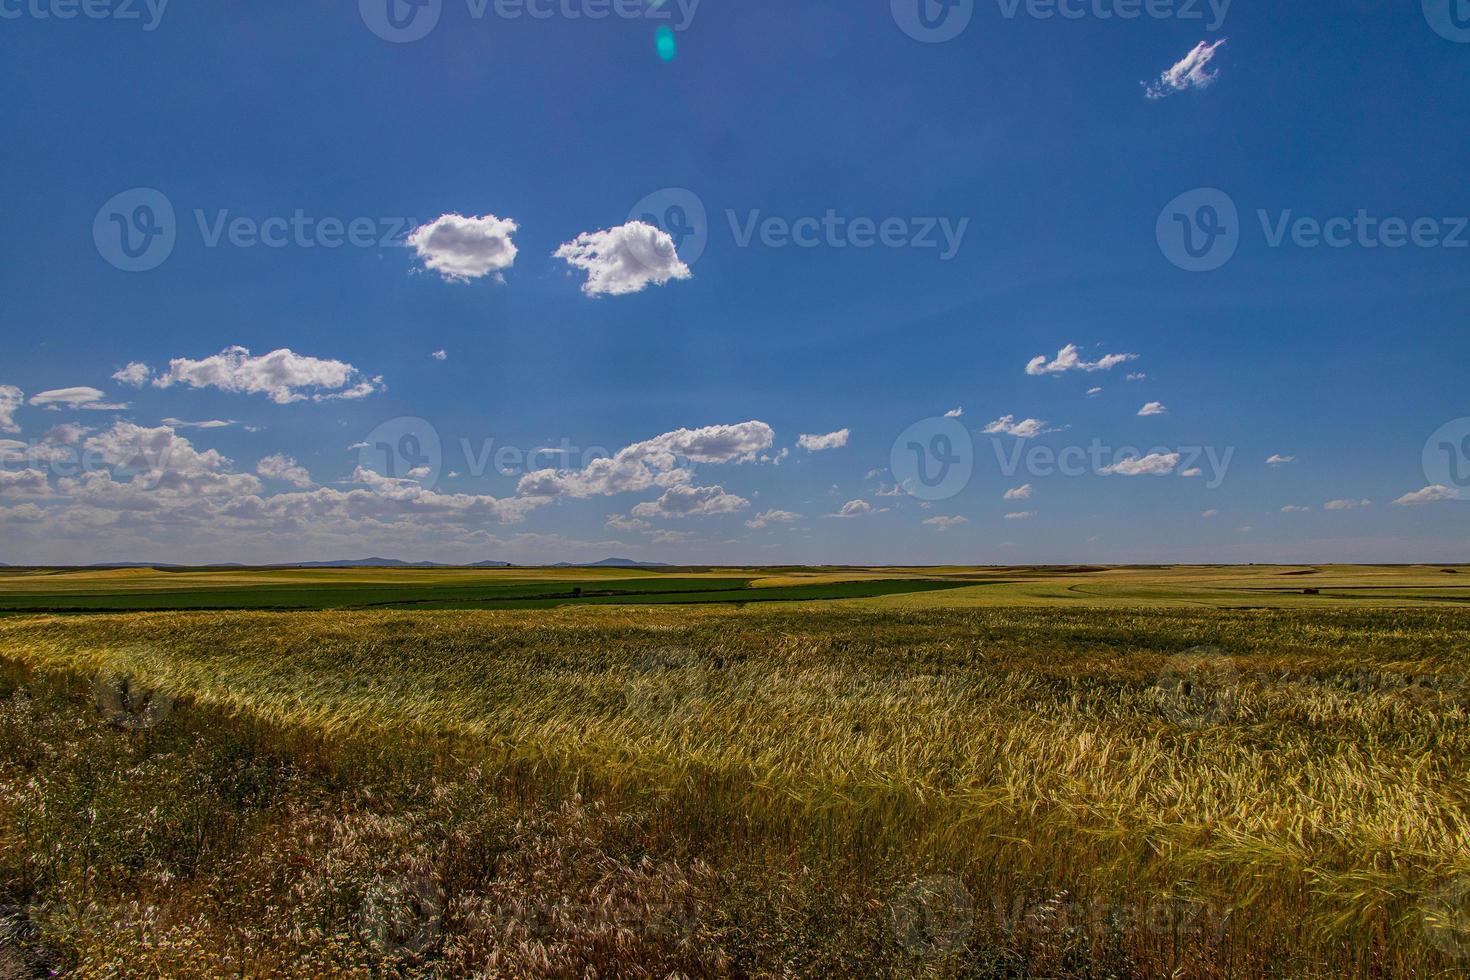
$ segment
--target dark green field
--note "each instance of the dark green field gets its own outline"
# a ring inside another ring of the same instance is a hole
[[[535,609],[571,604],[669,604],[803,601],[866,598],[962,587],[971,583],[918,580],[877,580],[750,588],[751,578],[687,578],[648,576],[628,579],[538,580],[467,586],[444,583],[421,585],[322,585],[305,583],[267,587],[154,588],[136,591],[88,591],[0,593],[0,614],[247,610],[410,609],[429,610],[464,609]]]

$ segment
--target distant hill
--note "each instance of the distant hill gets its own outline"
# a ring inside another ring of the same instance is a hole
[[[409,562],[398,559],[371,557],[363,559],[293,563],[276,567],[313,568],[342,568],[365,567],[390,568],[452,568],[463,567],[486,568],[508,568],[513,566],[508,562],[488,560],[478,562],[468,565],[434,562]]]
[[[645,561],[638,561],[630,559],[617,557],[611,557],[595,562],[581,563],[561,562],[550,567],[563,568],[584,568],[607,567],[634,568],[671,567],[665,563]]]

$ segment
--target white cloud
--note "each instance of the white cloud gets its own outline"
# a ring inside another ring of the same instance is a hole
[[[726,493],[722,486],[696,487],[680,485],[670,487],[656,501],[640,503],[632,509],[633,516],[672,519],[680,519],[698,516],[710,516],[733,513],[749,507],[749,501],[736,495]]]
[[[850,429],[844,428],[835,432],[823,435],[803,434],[798,438],[798,446],[811,452],[815,452],[844,447],[849,440]]]
[[[111,379],[133,387],[142,387],[148,380],[151,375],[151,370],[144,362],[131,362],[112,374]]]
[[[867,515],[875,512],[874,508],[866,501],[859,499],[855,499],[847,502],[840,508],[838,512],[826,515],[827,517],[844,518],[852,518]]]
[[[1296,457],[1292,455],[1272,454],[1266,461],[1268,465],[1275,467],[1290,464],[1296,462]]]
[[[275,454],[264,458],[258,463],[256,472],[263,477],[284,481],[301,488],[313,486],[313,481],[308,471],[297,463],[296,459],[280,454]]]
[[[1069,371],[1097,372],[1108,370],[1118,365],[1138,358],[1138,354],[1109,354],[1090,362],[1082,359],[1075,344],[1068,344],[1060,350],[1055,358],[1049,361],[1045,355],[1039,355],[1028,362],[1025,370],[1028,375],[1037,376],[1065,373]]]
[[[1177,466],[1181,458],[1179,453],[1152,453],[1145,456],[1125,459],[1111,465],[1100,468],[1098,472],[1103,474],[1127,476],[1154,475],[1169,475]]]
[[[1397,505],[1404,506],[1420,505],[1451,500],[1459,500],[1461,496],[1458,490],[1441,485],[1431,485],[1420,490],[1405,494],[1393,502]]]
[[[639,292],[651,284],[662,285],[674,279],[691,279],[692,275],[687,265],[679,259],[673,239],[663,230],[638,220],[610,229],[584,233],[559,247],[552,255],[589,274],[581,290],[588,295],[621,295]]]
[[[1016,488],[1006,490],[1003,495],[1003,500],[1026,500],[1031,497],[1033,490],[1033,486],[1028,483]]]
[[[968,519],[962,516],[936,516],[923,521],[923,524],[944,530],[969,523]]]
[[[233,420],[212,420],[190,421],[169,417],[161,420],[162,424],[175,429],[186,429],[190,428],[205,429],[212,429],[229,427],[238,424]]]
[[[766,423],[753,420],[739,424],[710,426],[698,429],[680,429],[624,448],[612,457],[593,460],[580,471],[545,469],[527,474],[518,483],[518,493],[522,496],[585,498],[689,483],[692,472],[680,465],[681,459],[696,463],[722,464],[751,462],[774,442],[774,432]]]
[[[622,531],[641,532],[651,530],[654,526],[645,521],[615,514],[608,517],[605,526],[613,529]]]
[[[1216,517],[1220,512],[1216,509],[1210,509],[1202,512],[1201,516],[1204,518],[1209,519]]]
[[[1033,511],[1022,511],[1020,512],[1013,512],[1005,514],[1005,519],[1010,520],[1028,520],[1034,518],[1037,512]]]
[[[984,427],[983,432],[987,434],[1008,434],[1018,438],[1026,439],[1057,430],[1047,428],[1047,423],[1042,420],[1030,418],[1017,422],[1014,415],[1007,414]]]
[[[773,509],[760,514],[745,523],[746,528],[761,529],[773,524],[790,524],[800,519],[801,515],[788,511]]]
[[[414,249],[426,268],[438,272],[446,281],[465,282],[493,274],[497,281],[503,281],[503,270],[512,266],[517,255],[517,249],[510,237],[519,229],[515,221],[490,215],[466,217],[452,212],[416,229],[407,236],[407,244]]]
[[[1287,505],[1281,508],[1281,513],[1301,513],[1308,512],[1312,509],[1307,506]]]
[[[957,407],[950,410],[945,413],[944,417],[949,418],[961,418],[964,414],[963,407]]]
[[[1086,397],[1094,397],[1100,394],[1104,389],[1101,387],[1091,387],[1086,393]]]
[[[1128,382],[1140,382],[1147,379],[1148,375],[1145,373],[1131,373],[1126,376],[1125,380]]]
[[[1339,511],[1357,509],[1373,505],[1370,499],[1338,499],[1325,502],[1324,509],[1331,511]]]
[[[1218,77],[1218,71],[1209,71],[1208,66],[1218,50],[1228,39],[1222,38],[1212,44],[1202,40],[1183,58],[1150,83],[1144,83],[1146,97],[1151,100],[1157,100],[1192,89],[1204,89],[1213,84]]]
[[[443,348],[430,353],[431,358],[441,362],[446,361],[448,356],[446,351]]]
[[[101,401],[103,393],[96,388],[84,386],[56,389],[41,392],[31,397],[28,403],[32,406],[59,407],[64,406],[74,409]]]
[[[1147,403],[1141,407],[1136,415],[1144,417],[1166,414],[1167,410],[1162,402],[1154,401]]]
[[[14,422],[14,413],[23,405],[24,395],[20,388],[9,385],[0,385],[0,431],[15,433],[20,431],[20,427]]]
[[[1186,478],[1196,478],[1202,476],[1202,469],[1198,467],[1193,467],[1180,472],[1179,476]]]
[[[244,347],[235,346],[203,359],[174,358],[170,362],[167,372],[159,375],[152,383],[158,388],[168,388],[175,384],[186,384],[195,389],[210,387],[232,393],[265,394],[278,404],[288,404],[310,398],[317,401],[361,398],[383,389],[381,377],[369,378],[349,363],[297,354],[285,348],[257,357]],[[305,390],[315,390],[309,397]]]
[[[696,537],[693,532],[686,531],[660,530],[653,534],[650,540],[654,544],[679,544],[686,543]]]

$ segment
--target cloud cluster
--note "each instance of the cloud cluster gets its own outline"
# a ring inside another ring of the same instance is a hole
[[[502,272],[513,265],[518,251],[511,237],[519,229],[515,221],[490,215],[470,217],[451,212],[413,230],[406,240],[427,268],[439,273],[447,282],[467,282],[492,274],[498,279],[503,279]]]
[[[1066,344],[1051,361],[1044,355],[1039,355],[1028,362],[1025,370],[1027,375],[1038,376],[1063,374],[1072,371],[1079,371],[1091,373],[1109,370],[1115,366],[1138,358],[1138,354],[1108,354],[1094,361],[1083,360],[1075,344]]]
[[[770,509],[745,522],[746,527],[752,529],[762,529],[774,524],[790,524],[800,519],[801,515],[788,511],[776,509]]]
[[[319,401],[362,398],[384,389],[381,377],[367,377],[350,363],[298,354],[284,347],[261,356],[253,356],[246,347],[233,346],[215,355],[198,360],[183,358],[171,359],[167,370],[154,379],[154,387],[167,388],[180,383],[196,389],[211,387],[231,393],[264,394],[277,404],[287,404],[308,399]]]
[[[0,385],[0,431],[14,433],[21,431],[14,419],[15,412],[23,405],[24,395],[20,388],[9,385]]]
[[[260,476],[289,483],[300,488],[313,486],[313,481],[308,471],[293,458],[280,454],[275,454],[259,460],[256,471]]]
[[[1436,484],[1403,495],[1395,500],[1394,504],[1401,506],[1413,506],[1462,499],[1459,490]]]
[[[722,486],[697,487],[678,485],[669,488],[657,500],[638,504],[631,510],[634,517],[673,519],[728,514],[749,508],[749,501],[739,496],[727,493]]]
[[[751,462],[774,442],[774,430],[764,422],[752,420],[743,423],[676,430],[624,448],[611,457],[593,460],[580,470],[543,469],[523,476],[518,485],[520,496],[585,498],[687,484],[692,478],[692,472],[683,462],[718,464]]]
[[[689,268],[678,256],[674,242],[668,232],[637,220],[614,228],[584,233],[559,247],[553,255],[586,272],[588,277],[581,290],[588,295],[622,295],[639,292],[651,285],[663,285],[672,280],[693,278]]]

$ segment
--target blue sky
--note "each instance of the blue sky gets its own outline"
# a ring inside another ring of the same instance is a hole
[[[276,561],[386,554],[407,559],[553,561],[621,555],[670,562],[983,563],[1130,561],[1452,561],[1470,556],[1470,276],[1470,5],[1461,0],[1288,4],[1115,0],[1031,0],[616,4],[590,0],[495,4],[361,0],[261,9],[132,1],[1,0],[0,206],[13,232],[0,242],[0,323],[10,341],[0,375],[0,562]]]

